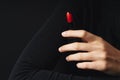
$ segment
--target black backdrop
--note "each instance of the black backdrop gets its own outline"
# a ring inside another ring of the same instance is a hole
[[[57,0],[41,0],[37,1],[33,0],[24,1],[26,0],[21,1],[17,0],[13,1],[9,0],[11,1],[1,2],[0,3],[0,80],[7,80],[10,73],[17,59],[21,53],[22,51],[28,43],[32,38],[33,36],[39,29],[44,23],[46,20],[51,14],[55,7],[57,3]]]

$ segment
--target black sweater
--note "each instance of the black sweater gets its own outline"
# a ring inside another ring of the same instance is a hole
[[[120,1],[118,0],[108,0],[110,1],[104,0],[59,0],[56,4],[55,8],[51,15],[29,43],[23,51],[21,55],[15,65],[13,69],[9,78],[9,80],[108,80],[120,80],[119,76],[112,76],[98,71],[88,70],[81,70],[77,69],[73,63],[70,63],[66,62],[65,57],[67,56],[67,52],[66,54],[62,54],[58,52],[58,48],[62,45],[67,43],[67,40],[61,36],[61,32],[62,32],[69,29],[66,23],[65,15],[67,11],[69,11],[73,13],[74,21],[74,26],[78,26],[78,29],[84,29],[90,32],[100,36],[103,38],[115,47],[119,49],[120,49],[120,38],[119,33],[120,27]]]

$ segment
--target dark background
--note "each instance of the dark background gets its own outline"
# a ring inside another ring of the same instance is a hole
[[[60,0],[38,0],[40,1],[34,0],[12,0],[6,1],[4,0],[4,2],[0,2],[0,80],[8,80],[8,78],[13,67],[17,59],[22,52],[23,50],[35,34],[45,22],[47,20],[54,10],[55,7]],[[110,8],[110,11],[116,11],[115,15],[117,12],[119,15],[119,5],[120,1],[118,0],[109,0],[109,3],[116,2],[112,6],[116,7],[111,10]],[[102,0],[104,1],[106,0]],[[106,1],[107,3],[107,0]]]
[[[16,0],[17,1],[12,1],[0,2],[0,80],[8,80],[8,77],[17,59],[22,52],[25,47],[35,34],[40,28],[51,14],[53,12],[54,8],[56,5],[58,0],[41,0],[37,1],[33,0],[26,1]]]

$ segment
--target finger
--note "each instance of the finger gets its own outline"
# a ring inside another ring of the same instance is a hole
[[[66,60],[69,61],[92,61],[95,60],[93,61],[97,60],[97,57],[93,54],[89,52],[85,52],[87,53],[80,53],[72,54],[66,57]]]
[[[77,68],[82,69],[90,69],[94,70],[103,71],[106,69],[106,63],[103,61],[96,61],[92,62],[86,62],[78,63],[76,64]]]
[[[67,30],[69,31],[64,31],[62,34],[63,37],[73,37],[80,38],[88,42],[90,42],[96,40],[98,37],[99,39],[99,37],[91,33],[84,30]]]
[[[60,53],[61,52],[74,51],[89,51],[93,50],[91,46],[87,43],[83,43],[75,42],[73,43],[72,43],[64,45],[63,46],[59,48]]]

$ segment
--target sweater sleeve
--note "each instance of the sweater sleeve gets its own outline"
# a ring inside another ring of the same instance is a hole
[[[49,17],[45,23],[36,34],[26,47],[23,51],[16,63],[13,69],[9,78],[9,80],[27,80],[25,79],[34,80],[42,80],[40,79],[35,79],[36,75],[42,74],[41,71],[42,70],[47,70],[52,71],[56,65],[61,55],[60,54],[58,51],[58,49],[61,45],[65,44],[66,40],[63,39],[61,35],[61,31],[62,32],[66,29],[64,23],[64,12],[65,12],[62,5],[61,1],[59,2],[58,3],[56,7],[55,5],[55,9],[51,16]],[[34,79],[31,78],[33,77]]]

